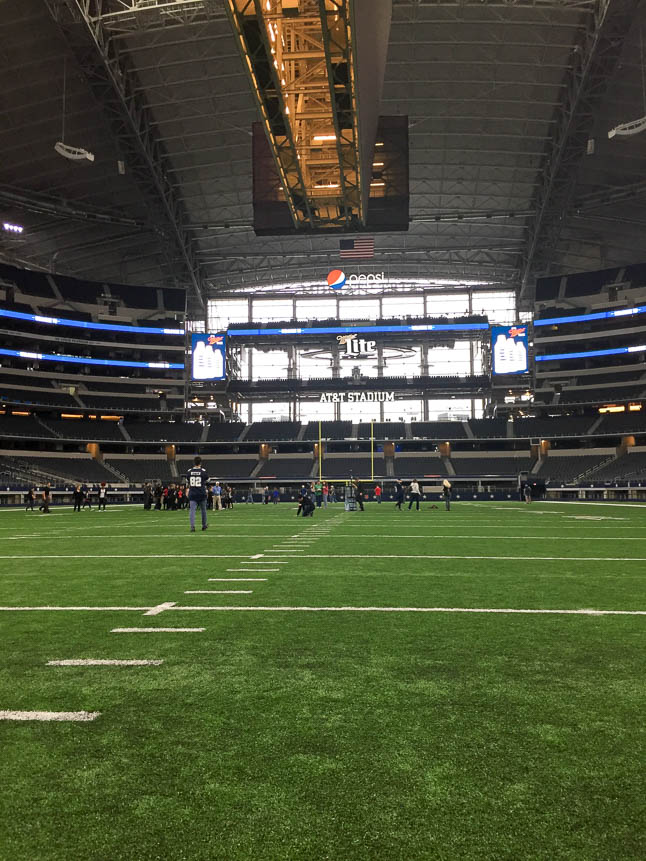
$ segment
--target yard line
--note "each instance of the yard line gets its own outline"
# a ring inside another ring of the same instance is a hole
[[[123,660],[101,659],[67,659],[63,660],[51,660],[47,662],[46,666],[158,666],[163,663],[163,659],[159,660]]]
[[[185,590],[183,594],[253,594],[253,590]]]
[[[429,555],[421,554],[417,555],[403,554],[379,554],[378,559],[424,559],[447,560],[460,559],[481,560],[540,561],[544,560],[551,561],[598,561],[602,562],[615,561],[635,561],[646,562],[646,557],[600,557],[586,556],[582,557],[574,556],[567,557],[555,556],[506,556],[474,555]],[[349,559],[375,559],[375,554],[302,554],[301,559],[330,559],[334,558]],[[272,560],[272,564],[289,564],[286,562]]]
[[[231,573],[243,573],[241,572],[251,573],[251,571],[256,572],[263,572],[261,573],[270,572],[278,572],[282,569],[276,568],[266,568],[246,569],[225,569]]]
[[[182,628],[162,627],[158,628],[150,627],[145,627],[141,628],[135,627],[131,628],[126,627],[111,629],[111,633],[143,633],[154,632],[158,633],[177,632],[202,632],[206,630],[204,627],[188,628]]]
[[[146,607],[120,606],[47,606],[4,606],[0,607],[0,611],[142,611],[149,610],[152,608]]]
[[[241,562],[237,564],[244,565],[272,565],[288,564],[287,562],[283,560],[284,561],[272,560],[267,559],[261,562],[254,561],[246,562]]]
[[[245,559],[249,557],[245,554],[195,554],[184,553],[180,554],[60,554],[34,555],[30,554],[16,555],[0,555],[0,559],[186,559],[190,558],[211,559],[228,559],[232,558]]]
[[[74,721],[78,722],[93,721],[102,714],[99,712],[89,712],[85,711],[67,712],[37,711],[22,711],[0,710],[0,720],[27,721]]]
[[[267,582],[267,578],[208,578],[209,582]]]
[[[569,609],[524,609],[502,608],[458,608],[436,607],[398,607],[324,606],[319,607],[303,606],[231,606],[177,606],[173,609],[180,611],[219,611],[226,612],[230,611],[289,612],[390,612],[413,613],[463,613],[516,614],[551,614],[600,616],[611,615],[646,616],[646,610],[631,611],[627,610]]]

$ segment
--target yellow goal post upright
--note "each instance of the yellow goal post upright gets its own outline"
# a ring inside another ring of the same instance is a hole
[[[319,480],[321,483],[323,479],[322,472],[322,423],[319,418],[318,427],[318,449],[319,471]]]

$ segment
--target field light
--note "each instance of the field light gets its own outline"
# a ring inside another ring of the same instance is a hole
[[[3,222],[3,231],[16,234],[22,234],[24,229],[23,226],[16,224],[7,222]]]

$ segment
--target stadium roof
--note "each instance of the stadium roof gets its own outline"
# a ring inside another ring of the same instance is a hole
[[[136,284],[184,284],[198,297],[261,283],[323,280],[330,269],[339,266],[338,236],[256,237],[252,229],[251,123],[259,118],[222,0],[0,0],[3,82],[0,142],[0,219],[25,225],[22,235],[0,233],[0,261],[93,279]],[[646,226],[646,135],[607,137],[610,128],[646,116],[642,32],[646,18],[646,5],[637,0],[394,0],[381,114],[408,115],[410,140],[410,231],[376,235],[374,269],[402,278],[467,279],[516,288],[530,298],[534,275],[597,269],[640,261]],[[53,150],[61,135],[65,92],[65,143],[94,153],[94,160],[69,161]]]

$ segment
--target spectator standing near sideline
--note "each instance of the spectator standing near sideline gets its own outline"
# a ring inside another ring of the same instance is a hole
[[[444,479],[442,484],[443,486],[443,493],[445,504],[446,511],[450,510],[450,505],[452,485],[448,479]]]
[[[222,488],[219,482],[216,482],[213,491],[213,506],[215,510],[220,511],[222,510]]]
[[[378,504],[381,504],[382,498],[382,489],[380,485],[375,486],[375,494],[376,500]]]
[[[30,487],[26,495],[26,511],[34,511],[34,505],[35,497],[34,488]]]
[[[327,483],[323,483],[322,491],[323,507],[327,508],[329,493],[329,488]]]
[[[316,505],[318,508],[322,507],[323,493],[323,484],[319,479],[314,486]]]
[[[416,504],[416,510],[419,511],[420,507],[420,491],[419,484],[415,478],[411,483],[409,489],[409,494],[410,500],[408,508],[410,510],[415,502]]]
[[[355,491],[355,498],[358,506],[361,511],[364,511],[364,495],[363,488],[360,482],[354,479],[352,483]]]
[[[530,504],[532,500],[532,493],[531,486],[527,480],[524,487],[524,499],[526,504]]]
[[[253,487],[250,485],[248,489],[247,495],[246,499],[245,504],[254,504],[253,493]]]
[[[263,501],[265,505],[269,504],[270,498],[270,493],[269,488],[270,487],[266,486],[263,489]]]
[[[272,495],[272,500],[274,505],[278,504],[279,503],[280,495],[279,490],[276,486],[273,490]]]
[[[50,484],[48,483],[44,488],[42,494],[42,502],[39,507],[39,511],[41,511],[45,514],[49,513],[50,498]]]
[[[198,506],[201,512],[202,531],[207,530],[206,491],[208,480],[207,472],[201,466],[201,458],[197,455],[194,459],[194,467],[189,470],[187,475],[188,479],[189,493],[189,509],[190,531],[195,533],[195,517]]]
[[[336,503],[336,491],[334,485],[329,485],[329,500],[330,504]]]
[[[397,479],[395,489],[395,508],[401,511],[405,496],[405,492],[403,483],[401,479]]]
[[[106,510],[107,492],[106,482],[101,482],[99,489],[98,496],[98,510]]]
[[[151,487],[149,483],[145,483],[143,489],[143,504],[144,510],[151,510],[152,491]]]
[[[74,504],[73,511],[80,513],[81,509],[81,505],[83,500],[83,493],[81,485],[77,484],[74,488],[73,493],[73,502]]]

